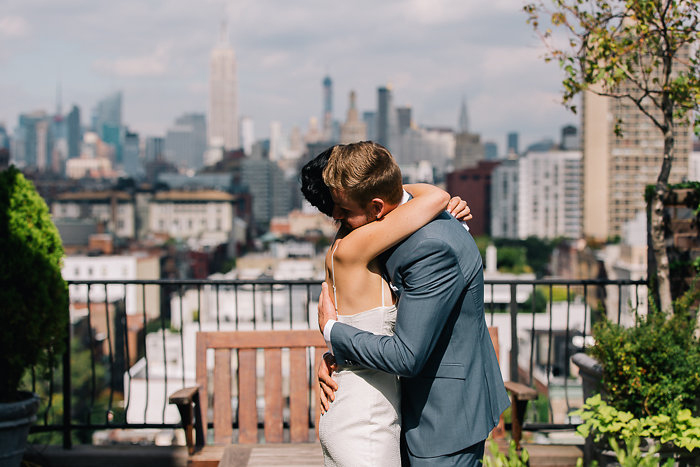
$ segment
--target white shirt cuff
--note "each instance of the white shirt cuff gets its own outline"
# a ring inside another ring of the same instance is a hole
[[[333,326],[336,322],[336,320],[330,319],[329,319],[325,325],[324,327],[323,334],[325,340],[329,351],[332,355],[333,353],[331,342],[331,331]]]

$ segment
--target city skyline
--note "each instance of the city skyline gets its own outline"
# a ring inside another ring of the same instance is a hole
[[[467,99],[471,130],[483,135],[484,141],[495,141],[504,153],[506,134],[513,131],[521,134],[521,148],[544,137],[558,140],[561,127],[580,120],[560,105],[560,75],[557,65],[542,62],[543,48],[528,26],[518,1],[498,0],[489,3],[449,1],[392,1],[375,4],[366,1],[333,5],[318,1],[289,4],[280,1],[227,3],[221,0],[192,4],[182,1],[141,3],[128,0],[114,4],[67,0],[58,5],[10,0],[0,17],[0,64],[4,71],[0,81],[0,119],[12,132],[20,113],[39,109],[54,112],[59,82],[64,110],[76,103],[87,117],[101,97],[120,90],[124,96],[124,123],[143,135],[162,135],[178,116],[187,112],[207,112],[209,51],[216,44],[220,22],[227,19],[238,64],[239,115],[255,120],[256,138],[267,137],[271,120],[280,122],[285,135],[296,125],[306,132],[310,116],[322,121],[322,79],[327,75],[333,79],[333,119],[344,121],[350,91],[356,91],[358,111],[377,110],[377,88],[391,84],[395,106],[412,106],[415,122],[427,126],[456,128],[462,99]]]

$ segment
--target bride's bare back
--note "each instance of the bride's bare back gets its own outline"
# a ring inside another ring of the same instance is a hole
[[[449,194],[433,186],[420,184],[407,186],[414,198],[410,201],[397,207],[380,219],[369,223],[350,231],[341,230],[328,251],[326,257],[327,282],[331,291],[335,285],[336,308],[339,315],[353,315],[382,305],[381,300],[383,291],[386,305],[393,304],[393,297],[387,283],[382,279],[380,267],[376,257],[382,252],[395,245],[426,224],[444,210],[449,200]]]

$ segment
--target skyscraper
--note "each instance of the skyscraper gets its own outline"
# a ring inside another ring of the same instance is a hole
[[[74,105],[66,117],[67,133],[68,158],[78,157],[80,154],[80,145],[82,140],[80,114],[80,109]]]
[[[0,149],[8,149],[9,151],[10,143],[9,136],[6,129],[4,124],[0,122]]]
[[[366,133],[367,131],[366,139],[372,141],[377,141],[377,113],[373,111],[364,111],[362,115],[362,119],[366,126]]]
[[[561,133],[561,143],[560,145],[562,150],[580,150],[581,148],[580,140],[577,127],[572,125],[567,125],[562,128]]]
[[[145,141],[144,158],[144,162],[149,162],[154,161],[161,158],[164,154],[164,138],[160,137],[147,137]]]
[[[494,160],[498,158],[498,147],[496,143],[494,142],[484,142],[484,155],[486,160]]]
[[[542,238],[554,238],[562,236],[573,239],[581,237],[581,220],[582,216],[581,201],[582,169],[581,151],[562,151],[554,149],[543,151],[531,151],[518,159],[518,236],[523,239],[533,235]]]
[[[466,103],[464,98],[462,101],[458,123],[458,131],[455,135],[455,156],[454,161],[455,169],[476,168],[479,162],[485,159],[485,149],[483,144],[480,139],[480,135],[469,131],[469,124]]]
[[[506,153],[509,154],[509,153],[518,154],[518,141],[519,137],[517,132],[511,132],[507,134],[507,144]]]
[[[491,211],[491,235],[495,238],[518,238],[519,231],[518,228],[518,196],[519,192],[518,171],[519,167],[517,159],[503,160],[500,165],[495,168],[492,174],[490,191],[491,199],[490,213]]]
[[[340,143],[345,144],[363,141],[366,139],[366,124],[359,119],[358,112],[356,106],[356,96],[355,91],[350,91],[349,106],[345,123],[341,127]]]
[[[283,172],[276,162],[261,157],[257,158],[244,158],[242,165],[242,179],[247,186],[252,198],[252,214],[254,222],[259,231],[268,231],[269,223],[272,218],[278,216],[285,216],[292,210],[292,185],[284,176]]]
[[[120,90],[100,100],[97,104],[92,113],[92,122],[93,130],[97,133],[101,140],[110,145],[114,150],[114,158],[113,162],[121,163],[125,131],[122,124],[122,94]]]
[[[32,167],[45,168],[47,161],[47,155],[50,151],[50,141],[48,129],[48,117],[44,111],[36,111],[30,113],[20,114],[19,118],[18,125],[15,131],[12,147],[12,156],[14,161],[19,165],[25,167]]]
[[[227,27],[224,22],[218,44],[212,49],[210,57],[210,84],[208,126],[209,124],[208,141],[209,146],[222,146],[227,150],[240,148],[239,135],[237,81],[236,59],[234,49],[229,43]]]
[[[203,165],[203,158],[206,147],[206,123],[204,114],[190,113],[177,118],[174,125],[168,129],[165,139],[165,154],[167,159],[172,162],[183,168],[198,169]]]
[[[270,136],[269,159],[275,161],[279,160],[281,156],[281,146],[282,134],[281,123],[278,121],[271,121],[270,124]]]
[[[255,141],[254,130],[254,122],[252,118],[248,117],[243,117],[240,121],[240,144],[246,155],[249,156],[252,154],[252,147]]]
[[[393,106],[391,86],[378,87],[378,98],[376,120],[376,142],[390,149],[390,143],[391,135],[395,126],[395,120],[396,114]]]
[[[126,131],[124,141],[125,139],[123,154],[123,168],[128,177],[137,177],[143,174],[143,171],[140,157],[139,144],[139,134]]]
[[[466,102],[466,98],[462,98],[462,104],[460,110],[460,114],[458,124],[458,133],[467,133],[469,130],[469,125],[467,109]]]
[[[333,96],[332,81],[329,75],[323,79],[323,127],[322,129],[324,141],[329,141],[332,139],[333,129]]]
[[[655,183],[661,167],[663,156],[663,134],[630,100],[608,98],[585,92],[582,99],[583,173],[583,234],[601,239],[622,235],[624,224],[634,219],[638,212],[645,210],[644,189],[646,185]],[[669,179],[670,184],[680,182],[688,173],[688,158],[691,151],[691,127],[676,127],[673,167]],[[619,120],[623,121],[623,137],[615,135],[615,123]]]
[[[397,107],[396,109],[397,119],[398,133],[402,134],[411,127],[412,123],[412,108],[409,106],[402,107]]]
[[[104,129],[105,125],[118,128],[122,126],[122,94],[120,90],[100,100],[93,110],[92,121],[93,130],[104,140]]]

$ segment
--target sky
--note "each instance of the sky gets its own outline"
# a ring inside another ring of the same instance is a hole
[[[376,110],[377,87],[391,84],[395,106],[411,106],[417,125],[456,128],[462,100],[466,100],[471,130],[505,150],[506,133],[514,131],[520,133],[520,147],[547,137],[558,141],[562,125],[579,123],[579,117],[562,107],[560,94],[562,74],[557,64],[543,62],[544,47],[526,22],[521,0],[358,0],[345,2],[329,0],[3,0],[0,9],[0,120],[13,132],[19,113],[36,110],[55,111],[59,86],[64,113],[75,103],[81,108],[83,125],[89,123],[89,114],[99,99],[119,90],[123,92],[123,119],[130,129],[146,136],[162,136],[177,117],[188,112],[206,112],[208,99],[208,71],[210,51],[217,42],[224,20],[237,57],[239,115],[253,118],[256,138],[268,137],[270,121],[279,121],[285,134],[295,125],[306,131],[310,117],[322,118],[322,79],[328,74],[333,80],[334,118],[344,122],[351,89],[356,92],[359,111]]]

